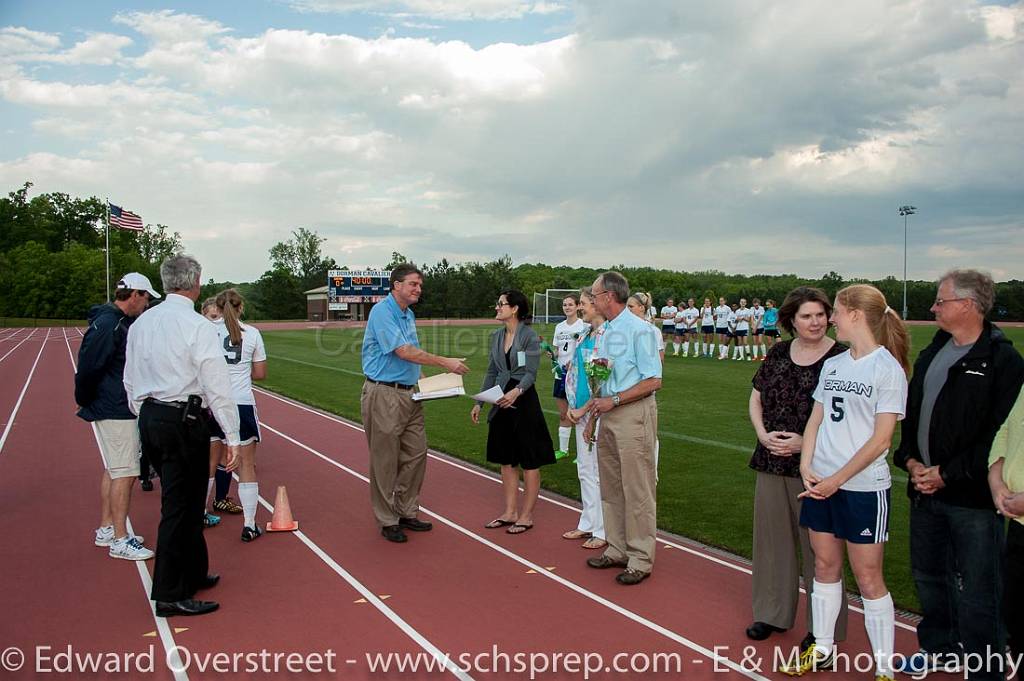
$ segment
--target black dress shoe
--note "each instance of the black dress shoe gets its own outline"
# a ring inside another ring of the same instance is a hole
[[[157,617],[187,616],[202,615],[217,610],[219,606],[218,602],[208,601],[203,601],[192,599],[179,600],[181,601],[167,602],[157,601],[155,607]]]
[[[399,518],[399,527],[405,529],[412,531],[423,532],[432,530],[432,523],[419,520],[418,518],[414,517],[410,518]]]
[[[216,573],[212,573],[206,575],[200,583],[197,589],[208,589],[214,587],[219,581],[220,575]]]
[[[773,633],[778,633],[785,632],[786,629],[777,627],[766,623],[757,621],[755,622],[746,629],[746,635],[749,639],[761,641],[766,639]]]
[[[388,541],[398,543],[403,543],[407,541],[407,537],[399,525],[382,526],[381,533]]]

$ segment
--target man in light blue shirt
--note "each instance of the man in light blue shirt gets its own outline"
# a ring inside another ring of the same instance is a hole
[[[433,365],[461,375],[469,371],[461,359],[442,357],[426,352],[419,347],[414,315],[410,307],[420,299],[423,275],[414,265],[406,263],[398,266],[391,272],[391,295],[370,310],[362,346],[362,368],[366,378],[361,395],[361,412],[370,454],[370,483],[371,503],[383,537],[399,544],[408,540],[404,530],[429,531],[432,525],[417,518],[419,495],[425,471],[427,448],[422,405],[412,400],[413,389],[421,374],[420,365]]]
[[[593,400],[592,412],[600,421],[598,432],[599,469],[603,516],[608,546],[602,556],[588,559],[588,566],[599,569],[618,567],[625,568],[615,579],[622,585],[638,584],[649,576],[653,567],[656,535],[656,506],[655,447],[657,427],[657,408],[654,393],[661,385],[662,368],[657,345],[657,330],[650,323],[625,309],[629,294],[628,281],[619,272],[605,272],[595,280],[592,291],[597,309],[607,320],[597,355],[611,360],[611,374],[601,389],[601,396]]]

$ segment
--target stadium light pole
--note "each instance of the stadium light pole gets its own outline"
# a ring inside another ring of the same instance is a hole
[[[904,248],[903,271],[903,303],[902,316],[903,320],[907,320],[908,316],[907,295],[907,258],[908,236],[908,226],[907,224],[908,216],[916,213],[916,207],[908,205],[899,206],[898,214],[904,217]]]

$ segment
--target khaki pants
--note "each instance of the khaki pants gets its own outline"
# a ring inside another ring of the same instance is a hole
[[[370,488],[371,504],[378,523],[382,526],[397,525],[399,518],[414,518],[419,510],[418,500],[424,476],[427,457],[427,447],[422,406],[412,400],[412,391],[367,382],[362,387],[361,400],[361,412],[370,454]]]
[[[793,628],[799,596],[799,578],[802,574],[806,591],[806,631],[812,632],[811,596],[814,576],[814,556],[810,543],[807,529],[799,526],[801,502],[797,497],[804,489],[801,479],[757,472],[754,502],[753,572],[752,589],[753,620],[785,629]],[[848,603],[845,594],[835,630],[835,641],[842,641],[846,638]]]
[[[655,449],[657,425],[656,399],[652,396],[615,408],[601,416],[597,445],[601,496],[606,539],[609,543],[604,555],[613,560],[627,562],[628,567],[648,574],[653,568],[656,540],[656,492]]]

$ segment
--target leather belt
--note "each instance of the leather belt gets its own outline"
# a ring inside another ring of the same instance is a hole
[[[366,381],[379,385],[405,390],[413,390],[415,386],[413,385],[409,385],[396,382],[379,381],[366,377]]]
[[[187,406],[187,402],[177,401],[163,401],[151,397],[145,399],[144,402],[152,405],[179,409],[183,409]]]

